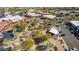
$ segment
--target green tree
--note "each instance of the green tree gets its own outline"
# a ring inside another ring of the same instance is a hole
[[[17,32],[21,32],[22,31],[22,27],[21,26],[17,24],[15,27],[16,27]]]
[[[54,49],[56,51],[59,49],[55,46]]]
[[[34,33],[33,33],[36,38],[40,37],[41,36],[41,32],[38,30],[39,31],[34,31]]]
[[[18,32],[20,32],[24,31],[27,26],[27,24],[23,23],[19,23],[21,24],[18,24],[14,27],[16,28]]]
[[[41,42],[44,42],[48,40],[49,39],[47,35],[45,35],[41,37]]]
[[[27,50],[28,49],[34,45],[35,43],[33,39],[29,39],[24,41],[23,41],[22,45],[23,49]]]

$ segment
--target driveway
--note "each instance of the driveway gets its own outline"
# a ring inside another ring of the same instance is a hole
[[[77,39],[76,38],[73,33],[72,35],[66,27],[65,29],[65,25],[60,24],[60,25],[62,32],[63,32],[67,35],[63,36],[64,41],[65,41],[69,48],[77,48],[79,52],[79,40]]]

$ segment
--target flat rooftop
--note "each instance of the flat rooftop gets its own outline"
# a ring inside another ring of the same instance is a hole
[[[12,16],[13,15],[8,15],[8,16],[1,18],[0,17],[0,21],[5,20],[10,20],[14,22],[20,19],[22,17],[18,15]]]
[[[69,21],[76,26],[79,26],[79,21]]]
[[[49,32],[54,34],[58,34],[59,32],[56,27],[52,27]]]

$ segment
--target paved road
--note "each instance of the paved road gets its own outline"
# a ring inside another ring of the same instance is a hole
[[[65,28],[65,25],[60,24],[61,30],[67,35],[63,36],[64,41],[65,41],[69,48],[77,48],[79,52],[79,40],[75,38],[77,37],[74,36],[74,34],[71,34],[68,29]]]

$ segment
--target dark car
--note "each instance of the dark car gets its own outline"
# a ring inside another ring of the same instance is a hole
[[[36,50],[41,51],[45,51],[47,47],[44,45],[38,45],[36,48]]]
[[[77,48],[69,48],[68,51],[77,51]]]
[[[66,33],[62,32],[61,31],[60,36],[65,36],[65,34]]]

